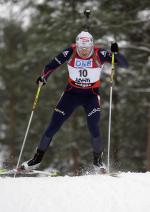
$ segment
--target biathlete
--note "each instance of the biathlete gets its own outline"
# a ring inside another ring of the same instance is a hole
[[[103,144],[101,136],[100,125],[99,126],[100,118],[100,96],[99,91],[101,74],[103,67],[106,62],[111,64],[112,58],[112,52],[116,53],[115,54],[115,63],[120,66],[126,68],[127,66],[127,62],[123,55],[119,53],[117,43],[111,43],[111,51],[105,49],[99,48],[94,45],[93,36],[88,32],[83,31],[76,37],[76,43],[72,45],[64,50],[48,63],[45,67],[41,75],[37,80],[37,84],[42,83],[42,85],[46,84],[49,76],[60,66],[66,62],[69,74],[68,81],[66,88],[57,105],[54,110],[52,117],[49,124],[47,128],[43,134],[39,143],[37,147],[36,152],[33,158],[25,162],[20,167],[25,170],[29,170],[37,168],[40,164],[46,151],[48,148],[54,136],[58,131],[62,125],[70,116],[75,109],[79,106],[83,106],[86,116],[88,128],[92,138],[93,161],[93,165],[99,168],[99,169],[104,168],[102,157],[103,153]]]

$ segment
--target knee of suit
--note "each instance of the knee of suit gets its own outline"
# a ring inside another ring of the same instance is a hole
[[[45,135],[48,137],[53,137],[53,136],[60,128],[66,119],[65,118],[62,114],[55,112],[47,128],[45,132]]]
[[[60,128],[62,124],[63,123],[58,122],[54,122],[50,124],[47,128],[45,132],[45,134],[47,137],[52,138],[55,134]]]
[[[94,137],[99,137],[100,135],[100,131],[98,126],[89,126],[89,130],[93,138]]]
[[[92,137],[96,137],[100,136],[100,131],[99,122],[97,121],[98,122],[91,121],[89,122],[88,123],[88,127],[90,132],[92,136]]]
[[[91,117],[89,118],[88,119],[88,127],[90,131],[90,133],[91,133],[93,137],[98,137],[100,135],[100,131],[99,126],[100,116],[95,114]]]

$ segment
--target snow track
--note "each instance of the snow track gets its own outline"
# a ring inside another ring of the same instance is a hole
[[[11,177],[0,178],[0,187],[1,191],[0,200],[0,207],[2,212],[12,212],[10,211],[19,212],[78,212],[128,212],[150,212],[150,173],[148,172],[146,173],[124,173],[120,174],[120,177],[113,177],[104,175],[73,177],[29,177],[9,178]]]

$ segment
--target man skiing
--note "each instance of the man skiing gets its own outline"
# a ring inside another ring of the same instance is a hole
[[[83,31],[76,37],[76,43],[72,45],[64,50],[48,63],[45,67],[41,75],[37,80],[37,84],[42,83],[42,85],[46,84],[49,76],[52,72],[62,64],[66,62],[69,74],[68,81],[66,88],[57,105],[54,110],[51,120],[47,128],[43,134],[34,156],[31,160],[24,162],[21,166],[22,169],[27,170],[31,170],[37,168],[40,164],[43,158],[44,154],[48,148],[51,142],[53,137],[63,124],[69,117],[77,106],[83,106],[86,114],[88,128],[92,138],[93,160],[93,164],[100,169],[105,167],[102,160],[103,150],[103,145],[100,130],[99,124],[100,120],[100,94],[99,96],[100,78],[101,74],[104,63],[111,63],[111,53],[114,52],[115,54],[115,61],[119,66],[123,67],[127,67],[127,62],[123,55],[118,52],[118,47],[117,43],[111,44],[111,48],[111,52],[106,50],[96,47],[94,43],[92,35],[88,32]]]

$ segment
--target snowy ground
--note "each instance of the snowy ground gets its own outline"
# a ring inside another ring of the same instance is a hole
[[[97,176],[63,177],[31,177],[9,178],[11,177],[0,178],[0,211],[3,212],[150,212],[150,173],[149,172],[145,173],[124,173],[120,174],[120,177],[101,176],[95,175]]]

